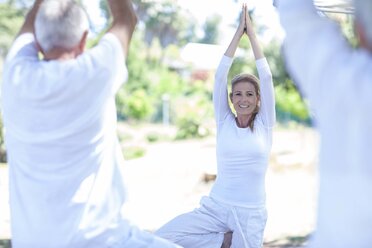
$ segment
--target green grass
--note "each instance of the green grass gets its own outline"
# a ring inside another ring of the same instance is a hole
[[[118,136],[120,143],[129,141],[133,139],[133,136],[131,134],[127,133],[120,132],[119,134],[118,132]]]
[[[172,136],[171,138],[169,135],[156,132],[151,132],[147,134],[146,137],[147,142],[152,143],[164,141],[168,141],[172,140]]]
[[[144,156],[146,151],[143,147],[140,147],[134,146],[132,147],[127,147],[123,149],[123,154],[125,159],[128,160],[139,158]]]

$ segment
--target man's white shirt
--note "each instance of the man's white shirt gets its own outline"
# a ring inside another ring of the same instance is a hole
[[[372,196],[371,192],[372,184],[372,158],[371,154],[372,140],[372,117],[371,113],[372,103],[372,55],[364,49],[353,49],[342,35],[338,26],[326,18],[318,15],[311,0],[279,0],[279,10],[281,21],[286,33],[285,44],[284,48],[288,67],[295,81],[309,101],[315,112],[316,125],[321,135],[320,157],[319,166],[320,181],[317,225],[312,246],[318,248],[327,248],[331,247],[344,248],[354,247],[363,248],[371,247],[372,241]]]
[[[14,247],[48,247],[106,247],[124,239],[129,227],[122,217],[120,212],[124,201],[124,187],[119,166],[123,160],[116,133],[116,117],[115,94],[127,77],[125,59],[120,42],[113,34],[108,33],[102,38],[97,46],[87,51],[75,59],[63,61],[44,61],[39,59],[33,35],[28,33],[18,37],[9,52],[5,63],[2,90],[2,108],[9,167],[12,240]]]

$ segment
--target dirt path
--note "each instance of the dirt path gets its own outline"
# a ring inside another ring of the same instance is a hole
[[[203,179],[205,173],[215,174],[215,142],[213,137],[205,139],[176,142],[163,142],[147,145],[144,157],[127,161],[124,167],[127,190],[127,202],[125,208],[128,219],[141,228],[152,231],[158,228],[167,221],[177,215],[191,210],[197,207],[201,196],[208,194],[213,182],[205,183]],[[303,244],[303,237],[312,232],[314,225],[316,200],[316,172],[313,166],[316,162],[317,136],[313,130],[306,129],[292,131],[284,130],[276,130],[274,134],[274,140],[270,162],[270,166],[266,177],[267,205],[269,216],[265,233],[266,247],[290,247],[282,244]],[[9,223],[9,210],[7,202],[7,169],[0,166],[0,240],[10,238]]]
[[[207,195],[213,183],[204,183],[203,178],[205,172],[213,173],[215,163],[215,145],[213,140],[196,141],[176,143],[171,145],[161,144],[156,145],[150,149],[145,157],[135,160],[128,161],[126,167],[126,180],[128,188],[128,197],[126,208],[129,219],[143,229],[154,230],[176,215],[189,211],[197,207],[201,196]],[[267,205],[269,217],[265,233],[265,240],[270,241],[292,237],[302,237],[307,235],[313,230],[315,214],[316,184],[316,175],[310,162],[304,163],[304,158],[294,153],[289,146],[285,150],[277,148],[276,152],[272,157],[272,161],[266,178],[267,190]],[[297,142],[297,138],[293,137],[293,142]],[[283,144],[274,144],[283,148]],[[278,164],[278,159],[283,164]],[[301,146],[293,146],[299,149]]]

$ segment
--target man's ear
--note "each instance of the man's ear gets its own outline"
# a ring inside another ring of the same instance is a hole
[[[362,44],[365,42],[365,37],[363,29],[361,26],[361,24],[357,21],[355,21],[354,24],[355,33],[361,45]]]
[[[356,20],[354,23],[355,32],[357,37],[359,41],[359,43],[361,47],[366,49],[372,52],[372,44],[369,44],[368,37],[367,39],[367,34],[361,23]]]
[[[83,34],[83,35],[79,43],[79,52],[82,53],[84,52],[86,44],[88,33],[88,31],[85,31]]]
[[[39,52],[44,55],[45,55],[45,53],[42,48],[37,39],[35,35],[35,41],[38,52]]]

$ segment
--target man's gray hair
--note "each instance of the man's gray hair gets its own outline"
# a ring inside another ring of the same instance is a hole
[[[362,26],[367,36],[368,42],[371,46],[372,44],[372,0],[354,0],[355,13],[356,19]]]
[[[73,0],[45,0],[39,8],[35,21],[35,35],[38,42],[44,52],[47,52],[54,48],[59,48],[70,49],[78,45],[82,38],[84,33],[89,28],[87,15],[83,8]]]

